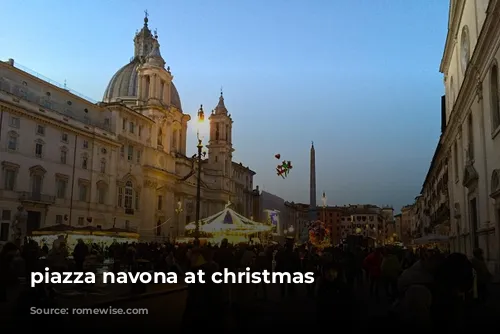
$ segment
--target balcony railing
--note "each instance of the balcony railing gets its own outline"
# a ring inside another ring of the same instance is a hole
[[[52,196],[34,192],[21,192],[19,195],[19,200],[22,202],[29,202],[36,203],[51,204],[55,203],[55,196]]]

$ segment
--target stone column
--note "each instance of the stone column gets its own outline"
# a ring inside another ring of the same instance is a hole
[[[171,121],[167,121],[165,127],[165,133],[166,135],[164,139],[165,139],[165,143],[164,145],[166,152],[171,152],[172,131],[172,125]]]
[[[157,84],[156,84],[157,79],[156,74],[154,74],[150,76],[150,85],[149,94],[149,98],[156,98],[156,89]]]
[[[183,122],[182,126],[181,143],[181,150],[182,154],[186,155],[186,149],[187,127],[187,122]]]
[[[138,90],[137,92],[138,100],[141,100],[142,98],[143,93],[142,92],[144,88],[143,87],[143,76],[140,74],[138,74]]]
[[[147,86],[148,77],[145,75],[141,75],[140,81],[143,88],[142,87],[141,98],[145,101],[147,101],[149,96],[148,85]],[[147,87],[148,89],[146,89]]]
[[[180,139],[181,141],[181,132],[182,130],[178,128],[176,132],[176,148],[175,146],[176,151],[180,151],[181,144]]]

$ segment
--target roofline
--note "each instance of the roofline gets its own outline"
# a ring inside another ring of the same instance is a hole
[[[18,66],[16,66],[16,62],[12,59],[13,63],[9,63],[10,59],[7,61],[0,61],[0,66],[16,71],[17,73],[28,77],[42,84],[47,85],[53,89],[57,90],[61,93],[70,95],[90,106],[99,107],[99,102],[95,102],[85,98],[74,93],[67,89],[62,88],[48,81],[38,77],[32,74],[27,71],[20,68],[21,67],[25,67],[17,63]],[[32,71],[32,70],[26,67],[26,69]],[[42,76],[42,74],[36,73]],[[49,80],[49,78],[45,78]]]

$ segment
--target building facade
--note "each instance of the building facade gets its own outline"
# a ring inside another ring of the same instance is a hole
[[[400,229],[401,241],[405,244],[410,244],[412,239],[413,239],[416,228],[413,223],[414,221],[414,206],[413,204],[407,205],[401,208],[401,219],[400,217],[401,222]]]
[[[473,248],[478,247],[483,249],[491,269],[498,269],[500,228],[500,157],[498,153],[500,148],[500,101],[498,63],[500,59],[500,20],[500,0],[482,1],[468,1],[451,1],[449,17],[448,33],[440,68],[443,74],[446,94],[446,127],[440,143],[451,165],[448,171],[448,182],[450,217],[450,234],[453,239],[452,250],[471,255]]]
[[[182,234],[186,223],[195,220],[196,200],[196,158],[186,156],[186,144],[189,115],[184,113],[171,71],[161,56],[158,36],[149,29],[147,16],[142,28],[134,37],[134,57],[111,78],[103,97],[103,102],[95,103],[61,86],[55,85],[21,69],[14,61],[0,62],[0,164],[0,211],[2,240],[7,240],[9,227],[20,205],[27,213],[25,232],[56,224],[82,226],[119,227],[138,231],[146,239]],[[251,216],[253,209],[253,170],[233,161],[232,128],[233,121],[226,108],[222,92],[218,103],[209,116],[210,136],[207,147],[208,154],[202,161],[200,217],[205,217],[222,209],[229,200],[242,215]]]
[[[343,216],[343,212],[342,207],[334,206],[325,206],[323,207],[318,207],[317,209],[318,219],[326,224],[330,230],[330,239],[335,246],[341,242],[341,217]]]
[[[340,219],[340,238],[344,240],[351,235],[358,235],[372,239],[380,245],[386,243],[393,236],[389,234],[389,228],[388,224],[393,224],[394,222],[393,208],[389,207],[380,207],[373,205],[348,205],[350,206],[339,207],[342,212]]]

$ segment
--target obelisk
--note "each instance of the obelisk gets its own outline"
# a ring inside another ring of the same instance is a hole
[[[310,153],[310,198],[309,217],[311,221],[313,221],[317,220],[316,213],[316,205],[317,207],[316,198],[316,181],[315,158],[315,152],[314,143],[313,141],[311,146]]]

